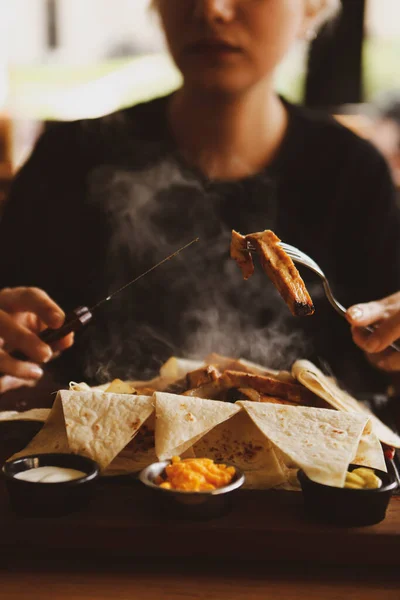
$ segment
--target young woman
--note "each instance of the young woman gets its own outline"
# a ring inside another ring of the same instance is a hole
[[[48,314],[57,308],[40,290],[21,291],[20,285],[44,289],[65,312],[83,304],[90,306],[198,235],[201,242],[145,278],[99,310],[92,325],[76,337],[74,346],[46,368],[56,369],[60,380],[147,377],[170,355],[202,356],[210,351],[245,356],[272,366],[289,366],[293,358],[304,357],[322,361],[354,389],[372,389],[368,377],[372,370],[351,338],[349,324],[335,314],[327,302],[318,278],[302,270],[317,309],[313,317],[294,319],[261,270],[245,283],[228,253],[231,229],[246,233],[268,229],[312,256],[325,271],[339,300],[346,306],[390,295],[400,288],[399,249],[400,232],[390,175],[385,161],[370,145],[330,119],[292,105],[274,92],[274,72],[291,46],[300,38],[308,38],[338,7],[337,0],[158,0],[156,5],[172,57],[183,74],[184,84],[175,94],[98,119],[55,126],[42,137],[29,160],[16,179],[0,225],[0,285],[13,289],[0,293],[0,335],[5,342],[0,358],[0,371],[16,378],[40,379],[38,365],[49,351],[32,332],[31,314],[35,315],[35,326],[54,325],[63,317],[59,308],[55,320]],[[7,352],[11,348],[23,349],[34,362],[27,364],[11,359]],[[357,332],[355,342],[367,349]]]

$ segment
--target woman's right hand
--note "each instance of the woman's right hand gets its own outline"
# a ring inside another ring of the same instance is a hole
[[[352,333],[354,342],[366,353],[368,359],[375,367],[388,373],[400,373],[400,353],[395,351],[391,350],[390,345],[400,339],[400,292],[396,293],[379,300],[353,306],[349,308],[346,315],[347,319],[352,324]],[[367,333],[362,329],[367,326],[373,326],[375,330],[371,333]]]
[[[25,385],[33,386],[43,377],[43,371],[40,365],[46,363],[73,344],[73,333],[69,335],[50,347],[39,338],[37,334],[47,328],[57,329],[63,325],[65,318],[65,314],[57,304],[41,289],[30,287],[20,287],[16,288],[4,288],[0,292],[0,393]],[[30,360],[26,361],[17,360],[9,354],[16,350],[21,351]]]

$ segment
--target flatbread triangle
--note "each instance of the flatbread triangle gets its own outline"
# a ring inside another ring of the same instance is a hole
[[[218,425],[228,419],[241,410],[240,405],[223,402],[158,392],[155,394],[156,406],[156,418],[155,441],[156,453],[160,461],[169,459],[176,455],[181,455],[205,434]]]
[[[340,487],[344,485],[345,477],[348,466],[356,455],[360,440],[369,419],[368,415],[342,413],[328,409],[323,409],[241,401],[239,403],[247,412],[256,425],[273,444],[293,463],[304,470],[309,477],[315,481]]]
[[[152,396],[141,396],[122,394],[112,394],[101,392],[86,392],[60,391],[59,394],[64,414],[66,433],[69,447],[71,452],[88,456],[98,462],[102,469],[106,468],[119,453],[134,437],[143,423],[155,411]]]
[[[292,367],[292,375],[301,383],[311,391],[322,398],[337,410],[347,412],[365,414],[370,417],[373,429],[380,441],[388,445],[396,448],[400,448],[400,437],[371,412],[368,408],[338,386],[333,378],[325,376],[312,362],[305,360],[297,360]]]

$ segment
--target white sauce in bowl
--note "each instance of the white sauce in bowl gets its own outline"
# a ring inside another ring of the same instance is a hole
[[[20,472],[13,476],[17,479],[31,482],[48,483],[58,483],[70,481],[84,477],[88,474],[87,473],[74,469],[51,466],[44,466],[35,468]]]

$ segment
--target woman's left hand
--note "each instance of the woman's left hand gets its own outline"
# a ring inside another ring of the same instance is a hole
[[[375,366],[380,369],[387,372],[400,372],[400,352],[390,349],[390,345],[400,339],[400,292],[377,301],[355,305],[347,310],[346,318],[352,326],[352,334],[354,342],[363,350],[366,352],[368,360]],[[361,328],[372,325],[376,328],[374,332],[370,333]]]

